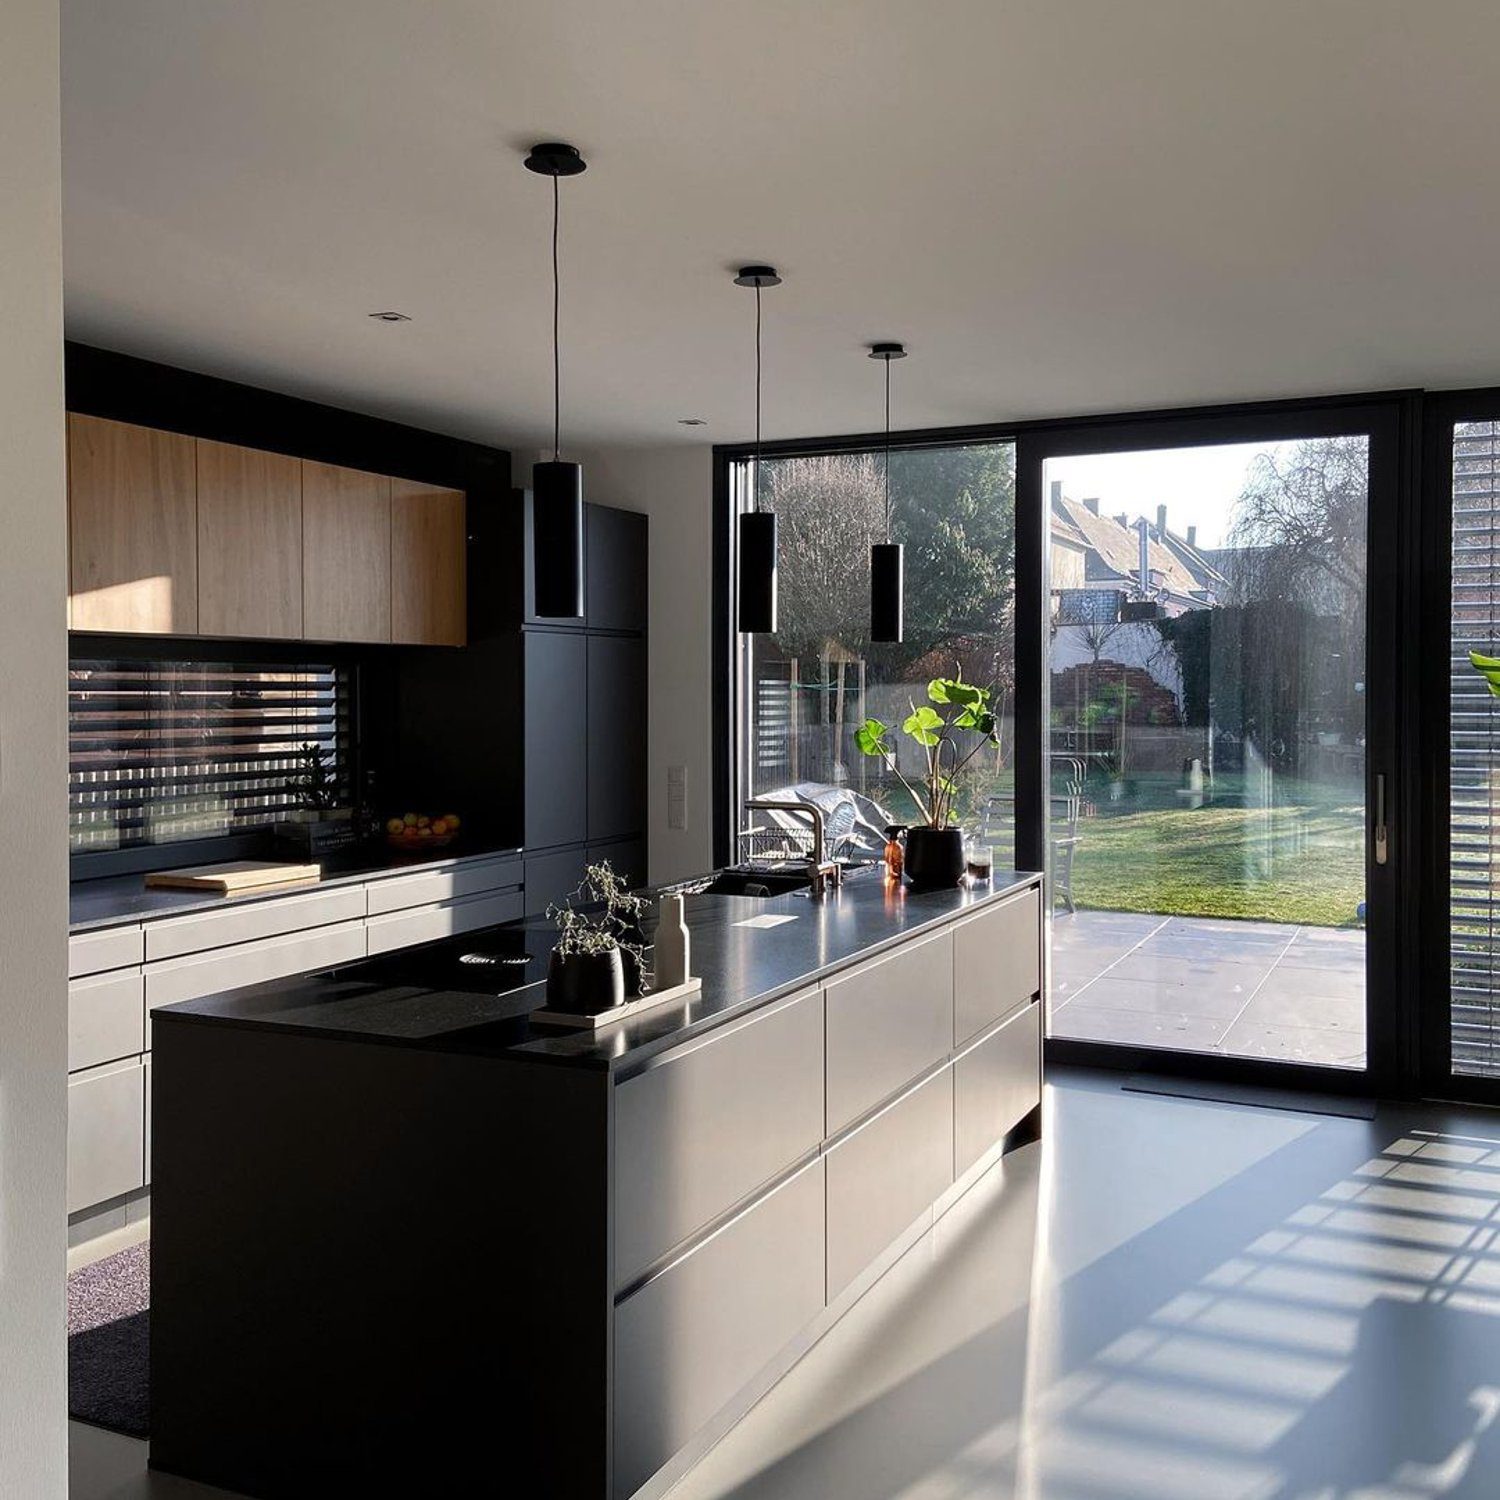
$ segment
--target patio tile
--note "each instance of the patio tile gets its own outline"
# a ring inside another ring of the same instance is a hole
[[[1318,996],[1363,1001],[1366,990],[1365,966],[1360,960],[1341,969],[1323,968],[1299,968],[1279,963],[1267,977],[1261,993],[1270,996],[1284,996],[1289,998]]]
[[[1294,968],[1344,970],[1352,965],[1362,967],[1365,959],[1366,949],[1363,933],[1357,933],[1357,942],[1336,941],[1325,938],[1306,939],[1301,936],[1290,945],[1282,959],[1283,964]]]
[[[1236,1018],[1245,1005],[1247,996],[1225,987],[1204,985],[1165,988],[1148,981],[1119,978],[1112,972],[1097,980],[1078,998],[1078,1003],[1090,1008],[1133,1011],[1158,1015],[1190,1016],[1228,1022]]]
[[[1326,1028],[1274,1026],[1242,1020],[1231,1027],[1216,1049],[1232,1056],[1268,1058],[1317,1065],[1357,1068],[1365,1065],[1364,1037]]]
[[[1355,1035],[1363,1042],[1366,1023],[1366,1010],[1363,995],[1357,998],[1275,992],[1268,984],[1255,994],[1246,1007],[1242,1019],[1248,1023],[1279,1027],[1296,1027],[1333,1030]]]
[[[1221,959],[1209,950],[1200,958],[1152,954],[1148,948],[1142,948],[1119,962],[1110,972],[1111,978],[1138,980],[1166,987],[1210,988],[1247,997],[1272,970],[1272,956],[1262,959]]]
[[[1225,1022],[1208,1018],[1091,1007],[1082,1000],[1053,1015],[1050,1035],[1072,1039],[1162,1047],[1184,1050],[1211,1050],[1225,1029]]]
[[[1261,959],[1268,964],[1279,958],[1287,946],[1286,939],[1273,937],[1226,935],[1214,932],[1198,934],[1154,935],[1144,941],[1140,950],[1157,954],[1187,958],[1201,958],[1207,955],[1223,958]]]

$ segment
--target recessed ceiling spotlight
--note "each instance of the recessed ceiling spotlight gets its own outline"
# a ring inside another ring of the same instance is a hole
[[[679,425],[694,427],[708,426],[707,419],[691,417],[687,418],[678,419]]]
[[[411,321],[410,317],[398,311],[390,310],[372,312],[367,315],[371,318],[380,321],[392,323]]]

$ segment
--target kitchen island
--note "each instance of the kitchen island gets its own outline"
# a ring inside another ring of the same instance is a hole
[[[1041,877],[1000,872],[990,885],[918,894],[864,874],[826,898],[689,896],[686,911],[702,994],[595,1035],[544,1030],[530,1022],[551,937],[542,923],[515,923],[340,968],[171,1006],[155,1013],[152,1389],[152,1466],[257,1496],[531,1493],[609,1499],[658,1490],[802,1353],[1009,1144],[1035,1133],[1040,1097]]]

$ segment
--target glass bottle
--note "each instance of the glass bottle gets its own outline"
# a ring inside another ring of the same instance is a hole
[[[902,878],[904,870],[904,848],[902,837],[906,830],[904,825],[890,825],[885,828],[886,842],[884,853],[884,860],[887,878],[898,883]]]

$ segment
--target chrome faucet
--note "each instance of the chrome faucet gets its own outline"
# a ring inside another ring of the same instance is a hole
[[[761,798],[747,800],[744,805],[745,812],[758,811],[790,812],[807,817],[811,825],[812,847],[807,869],[813,895],[819,896],[840,885],[842,880],[842,865],[826,857],[825,820],[821,809],[809,803]]]

